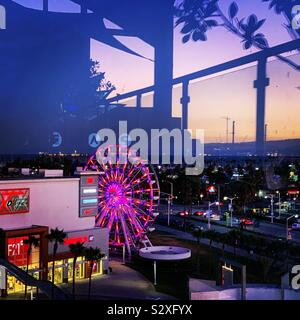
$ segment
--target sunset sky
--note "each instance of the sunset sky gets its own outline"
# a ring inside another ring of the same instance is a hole
[[[253,141],[255,133],[255,115],[256,97],[253,85],[256,75],[256,69],[253,65],[248,68],[214,78],[196,82],[190,85],[191,101],[189,123],[190,128],[198,128],[205,129],[205,138],[207,142],[226,142],[226,121],[221,118],[227,116],[236,121],[236,141]],[[300,92],[300,74],[279,61],[274,61],[269,64],[268,73],[271,83],[267,91],[267,111],[266,122],[268,126],[268,139],[300,138],[300,114],[299,110]],[[189,73],[255,52],[255,49],[244,51],[240,39],[220,27],[208,33],[208,42],[189,42],[183,45],[181,39],[180,28],[176,28],[174,35],[174,77]],[[101,70],[106,71],[106,76],[117,88],[116,93],[123,93],[153,84],[153,62],[124,53],[91,39],[91,57],[101,62]],[[272,11],[268,10],[268,5],[260,0],[236,0],[240,7],[239,17],[245,17],[254,12],[260,19],[267,18],[266,24],[259,30],[265,34],[271,46],[290,41],[291,38],[283,25],[285,21],[283,17],[277,15]],[[140,40],[133,38],[120,38],[127,46],[146,57],[153,59],[153,48]],[[49,0],[49,7],[50,11],[79,12],[79,7],[68,0]],[[42,8],[42,0],[15,0],[15,2],[38,9]],[[178,89],[175,88],[173,114],[179,116],[181,112],[178,100]],[[231,0],[221,0],[220,3],[226,12]],[[106,26],[118,28],[113,21],[105,21]],[[300,64],[300,56],[292,58]]]

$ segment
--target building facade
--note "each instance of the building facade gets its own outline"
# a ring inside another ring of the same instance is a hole
[[[96,177],[87,175],[83,179],[79,177],[65,178],[61,177],[45,178],[24,178],[0,181],[0,256],[19,268],[26,270],[28,258],[29,274],[39,279],[52,280],[53,256],[53,243],[48,241],[47,236],[51,229],[60,228],[67,234],[63,244],[59,244],[55,258],[55,265],[54,280],[56,284],[72,281],[73,263],[73,257],[68,246],[77,242],[83,242],[85,247],[98,247],[106,255],[103,259],[94,264],[93,271],[94,276],[106,273],[108,269],[109,243],[109,233],[107,228],[95,228],[95,207],[82,206],[85,200],[88,204],[92,199],[97,198],[97,191],[95,187]],[[19,292],[24,289],[24,284],[7,273],[6,275],[5,288],[1,288],[2,294]],[[76,271],[76,278],[80,279],[88,277],[89,269],[84,256],[77,258]],[[29,246],[26,242],[30,235],[39,239],[39,246],[32,249],[31,254],[27,256]],[[90,182],[93,186],[83,186],[81,181]],[[88,197],[82,197],[86,187],[88,191]],[[94,197],[91,192],[94,191]]]

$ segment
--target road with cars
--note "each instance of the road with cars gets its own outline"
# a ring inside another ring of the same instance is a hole
[[[243,227],[247,230],[254,232],[270,237],[284,240],[286,239],[287,233],[286,224],[277,223],[275,218],[274,223],[263,221],[259,221],[259,225],[254,224]],[[202,216],[189,215],[187,216],[181,216],[177,213],[184,211],[184,205],[174,205],[172,208],[172,215],[170,215],[170,225],[180,224],[183,226],[184,222],[203,229],[208,230],[208,219]],[[226,221],[218,221],[211,219],[211,229],[221,233],[227,232],[231,230],[229,222],[229,226],[226,225]],[[163,206],[161,206],[159,220],[165,225],[167,225],[167,209]],[[291,233],[292,241],[299,242],[300,244],[300,231],[296,231],[292,230]],[[198,207],[192,212],[203,210]],[[238,222],[233,225],[235,227],[239,227]]]

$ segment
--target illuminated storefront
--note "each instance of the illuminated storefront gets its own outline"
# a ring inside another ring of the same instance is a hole
[[[35,226],[35,227],[11,230],[0,230],[0,251],[4,253],[4,258],[14,265],[26,271],[27,265],[28,262],[28,273],[38,279],[46,279],[47,277],[48,242],[46,236],[48,233],[48,227]],[[6,282],[6,289],[4,294],[14,293],[24,291],[24,284],[14,277],[7,273]],[[32,247],[30,255],[28,253],[29,245],[25,243],[29,236],[33,236],[39,240],[39,247]],[[27,255],[29,260],[27,262]]]
[[[72,282],[73,278],[73,257],[65,260],[55,260],[54,283],[59,284],[65,283]],[[84,257],[78,257],[76,264],[75,279],[83,279],[88,278],[88,263],[86,262]],[[103,261],[101,260],[94,264],[92,277],[98,276],[103,274]],[[53,262],[48,262],[48,280],[52,282],[52,270]]]
[[[91,199],[97,198],[95,185],[98,177],[86,175],[82,179],[78,177],[65,178],[60,176],[49,179],[22,179],[0,180],[0,228],[0,257],[21,269],[26,270],[28,261],[28,274],[40,280],[52,280],[53,243],[49,242],[46,236],[51,229],[59,228],[64,230],[67,236],[63,244],[59,244],[55,258],[55,267],[54,278],[56,284],[72,282],[73,274],[73,256],[69,249],[69,245],[80,241],[87,247],[100,248],[105,257],[93,266],[93,276],[98,276],[107,273],[109,265],[109,234],[107,228],[95,228],[95,215],[97,211],[97,207]],[[5,286],[1,290],[1,295],[11,294],[24,291],[24,284],[11,275],[7,269],[5,277]],[[89,267],[84,257],[78,257],[75,272],[76,279],[83,279],[89,276]],[[31,235],[39,240],[39,246],[32,249],[27,261],[28,245],[26,241]],[[28,286],[28,292],[32,289]]]

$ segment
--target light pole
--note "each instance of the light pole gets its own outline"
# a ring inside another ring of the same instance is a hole
[[[270,196],[265,196],[265,199],[270,198],[271,200],[271,222],[273,225],[274,219],[274,195],[272,194],[268,195]]]
[[[225,202],[226,200],[230,200],[230,209],[229,207],[230,213],[230,223],[231,227],[233,226],[232,222],[234,221],[232,221],[233,215],[233,199],[234,201],[235,197],[232,198],[228,197],[224,197]]]
[[[161,194],[163,194],[167,196],[167,202],[168,206],[167,209],[168,207],[167,212],[167,223],[169,227],[170,224],[170,213],[172,209],[171,208],[171,203],[172,195],[164,192],[161,192]]]
[[[172,182],[166,180],[163,182],[169,183],[171,187],[171,192],[170,192],[172,199],[171,200],[171,204],[173,204],[172,200],[173,198],[173,192],[174,186]]]
[[[203,200],[204,194],[203,196],[202,192],[200,195],[201,203]]]
[[[286,239],[289,240],[289,220],[294,217],[297,219],[298,217],[298,215],[292,215],[286,219]]]
[[[278,194],[278,198],[279,200],[278,199],[279,211],[279,220],[281,217],[281,195],[279,189],[278,191],[277,189],[276,194]]]
[[[168,218],[167,223],[169,227],[170,223],[170,214],[171,206],[170,208],[171,200],[170,198],[172,197],[168,196]]]
[[[214,205],[219,205],[219,202],[212,202],[214,203],[209,202],[208,205],[208,227],[209,231],[211,227],[210,221],[211,215],[211,211],[210,207]]]
[[[171,207],[173,204],[173,197],[174,187],[173,183],[167,180],[166,180],[163,182],[169,183],[171,188],[171,192],[169,196],[168,197],[168,227],[170,223],[170,215],[172,212],[172,207]]]

